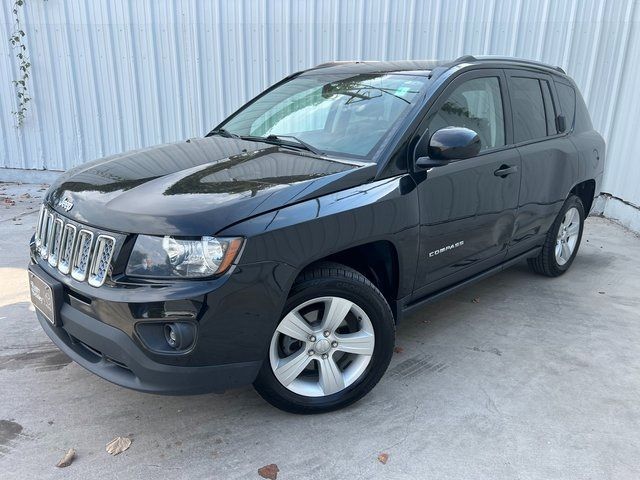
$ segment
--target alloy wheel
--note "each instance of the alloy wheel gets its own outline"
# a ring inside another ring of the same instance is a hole
[[[559,226],[556,242],[555,251],[555,258],[557,263],[561,266],[566,264],[570,259],[574,251],[578,241],[581,226],[580,215],[576,207],[572,207],[566,211],[562,221]]]
[[[277,380],[290,391],[303,396],[312,397],[328,396],[340,392],[358,380],[367,369],[374,351],[375,337],[373,326],[370,319],[358,305],[341,297],[329,296],[317,298],[304,302],[286,314],[280,322],[272,338],[269,356],[272,370]]]

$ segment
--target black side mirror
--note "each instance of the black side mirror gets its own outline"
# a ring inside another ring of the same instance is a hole
[[[425,152],[424,145],[422,145],[422,138],[416,148],[417,166],[423,168],[428,168],[445,165],[452,160],[471,158],[477,156],[481,148],[481,142],[477,133],[471,129],[460,127],[446,127],[435,132],[430,138]]]

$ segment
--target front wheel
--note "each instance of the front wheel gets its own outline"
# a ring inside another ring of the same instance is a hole
[[[534,272],[553,277],[559,276],[568,270],[578,251],[583,231],[585,214],[583,204],[579,197],[572,195],[566,201],[547,234],[546,239],[541,251],[537,257],[528,260],[529,266]]]
[[[294,413],[320,413],[342,408],[358,400],[371,390],[383,375],[391,359],[395,336],[395,324],[389,306],[380,291],[365,277],[358,272],[340,264],[326,263],[303,273],[296,282],[285,306],[284,313],[271,339],[269,351],[254,385],[259,394],[277,408]]]

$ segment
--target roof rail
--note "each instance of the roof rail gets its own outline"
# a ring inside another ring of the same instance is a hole
[[[364,63],[363,61],[359,60],[332,60],[334,61],[325,62],[314,66],[308,69],[309,70],[319,69],[343,64],[356,63]]]
[[[464,63],[479,61],[490,61],[509,62],[519,64],[537,66],[555,70],[563,74],[567,73],[559,66],[553,66],[542,62],[519,58],[488,55],[481,56],[467,55],[463,56],[459,57],[452,62],[453,65]]]

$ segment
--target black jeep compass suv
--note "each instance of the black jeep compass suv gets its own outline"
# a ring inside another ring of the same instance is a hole
[[[61,176],[48,190],[31,244],[30,287],[40,324],[58,347],[85,368],[116,384],[146,392],[184,394],[218,391],[251,383],[266,400],[281,409],[305,414],[341,408],[361,398],[380,380],[392,357],[395,327],[404,314],[465,285],[526,259],[534,272],[550,276],[562,275],[570,266],[579,248],[584,221],[601,184],[605,152],[603,138],[595,131],[577,85],[559,68],[525,60],[465,56],[454,61],[340,62],[325,64],[291,75],[256,97],[202,138],[138,150],[81,165]]]

